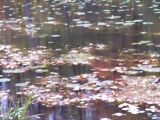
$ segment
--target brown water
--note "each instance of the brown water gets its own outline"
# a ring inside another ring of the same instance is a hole
[[[72,60],[72,56],[69,60],[66,57],[66,61],[71,61],[68,65],[68,62],[60,64],[49,64],[47,67],[48,73],[41,74],[31,70],[23,73],[9,74],[2,72],[3,77],[7,77],[12,79],[10,83],[0,83],[1,90],[10,90],[10,95],[13,99],[17,98],[16,92],[21,91],[15,85],[16,83],[31,82],[31,84],[38,82],[36,81],[38,77],[45,77],[50,75],[50,72],[57,72],[63,77],[71,77],[86,73],[97,73],[98,78],[101,80],[116,80],[129,73],[118,72],[118,68],[116,68],[116,72],[103,69],[112,69],[116,67],[124,66],[129,68],[141,63],[149,65],[155,65],[159,71],[147,72],[140,74],[132,75],[137,77],[154,75],[158,79],[160,75],[160,60],[159,62],[160,54],[160,33],[159,29],[160,21],[160,1],[156,0],[128,0],[92,0],[86,3],[80,2],[70,2],[47,0],[2,0],[0,3],[0,43],[6,45],[11,45],[15,48],[20,48],[20,51],[24,52],[37,50],[37,46],[46,46],[47,50],[51,50],[48,58],[53,62],[57,57],[58,61],[62,54],[68,54],[69,50],[85,51],[86,57],[91,57],[89,53],[99,59],[90,60],[90,64],[84,64],[80,63],[76,64],[72,64],[73,60],[77,61],[76,57]],[[31,104],[27,114],[30,115],[37,115],[27,119],[36,120],[99,120],[103,118],[109,118],[113,120],[148,120],[153,119],[160,120],[160,114],[158,111],[154,112],[147,112],[136,114],[132,114],[128,112],[125,112],[118,107],[119,103],[115,102],[110,103],[102,101],[95,101],[86,108],[78,107],[75,105],[67,105],[61,106],[57,105],[53,107],[49,108],[38,103]],[[9,106],[8,100],[4,98],[0,100],[3,106]],[[139,105],[142,110],[145,110],[149,105],[145,103]],[[127,114],[119,117],[112,114],[116,113],[120,113]],[[89,46],[91,47],[89,51],[81,50]],[[85,62],[88,59],[82,57]],[[156,106],[160,106],[157,103]]]

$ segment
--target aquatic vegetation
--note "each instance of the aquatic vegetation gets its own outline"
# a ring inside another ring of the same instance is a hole
[[[18,104],[17,104],[15,108],[11,107],[6,110],[8,111],[4,110],[6,111],[1,115],[2,120],[16,120],[14,119],[19,120],[23,120],[26,112],[30,103],[31,103],[31,98],[33,97],[28,97],[28,98],[25,103],[23,107],[20,107],[18,102]]]

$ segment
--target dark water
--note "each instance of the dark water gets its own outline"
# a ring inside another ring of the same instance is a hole
[[[38,46],[45,46],[50,49],[58,51],[58,49],[62,49],[59,53],[57,52],[57,56],[62,53],[67,53],[70,49],[87,46],[91,43],[94,45],[101,44],[105,45],[110,49],[103,51],[97,51],[93,54],[107,58],[119,59],[119,54],[124,50],[134,49],[137,54],[155,53],[160,54],[160,29],[159,31],[160,23],[160,1],[156,0],[96,0],[91,0],[88,2],[82,2],[79,0],[76,2],[68,2],[52,0],[2,0],[0,3],[0,44],[12,45],[23,50],[33,50]],[[114,120],[149,120],[152,118],[146,114],[142,114],[134,115],[129,113],[125,116],[119,117],[111,116],[115,113],[121,111],[116,104],[111,104],[100,102],[87,109],[70,106],[61,106],[63,107],[56,106],[52,108],[46,108],[37,103],[30,106],[27,114],[32,115],[41,114],[30,119],[33,120],[99,120],[102,118],[110,118]],[[80,64],[76,65],[70,65],[66,64],[53,66],[49,67],[50,71],[58,72],[61,75],[67,77],[73,76],[85,73],[90,73],[94,71],[93,68],[96,66],[105,66],[100,60],[92,66],[84,65]],[[4,74],[4,76],[12,78],[11,83],[1,83],[0,86],[1,90],[6,90],[10,89],[11,95],[15,97],[18,90],[15,86],[16,83],[33,80],[39,75],[30,70],[29,72],[21,74]],[[120,75],[115,74],[108,74],[105,79],[114,79]],[[1,104],[8,106],[10,103],[2,99]],[[106,66],[115,66],[117,62],[113,62]],[[148,44],[141,44],[140,41],[149,41]],[[137,43],[141,45],[133,45],[133,43]],[[130,64],[124,63],[130,66]]]

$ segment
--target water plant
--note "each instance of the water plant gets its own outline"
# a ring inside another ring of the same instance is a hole
[[[29,96],[26,100],[24,106],[21,107],[19,104],[19,102],[17,103],[15,109],[14,107],[10,107],[9,105],[9,109],[5,110],[4,114],[2,114],[1,118],[2,116],[2,120],[23,120],[26,112],[31,102],[32,96]],[[1,108],[2,110],[2,107]]]

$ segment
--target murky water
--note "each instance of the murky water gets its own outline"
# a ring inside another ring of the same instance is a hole
[[[160,33],[159,29],[160,25],[160,1],[156,0],[90,0],[87,2],[79,0],[75,1],[70,0],[66,1],[60,0],[2,0],[0,3],[0,43],[2,44],[0,52],[1,75],[1,78],[7,78],[12,79],[4,82],[0,82],[0,87],[2,94],[1,105],[8,107],[10,103],[7,96],[9,95],[14,103],[21,95],[20,91],[28,85],[35,85],[40,99],[30,105],[27,115],[32,117],[26,119],[37,120],[111,120],[141,120],[160,119],[159,104],[160,106],[159,94],[160,62]],[[43,97],[49,98],[54,96],[46,97],[47,94],[56,93],[59,95],[64,90],[74,94],[68,97],[68,93],[65,93],[66,101],[60,104],[41,101],[41,96],[46,95]],[[124,110],[119,105],[124,102],[135,103],[138,107],[134,111]],[[42,88],[47,84],[50,84],[50,79],[56,82],[59,80],[57,86],[63,89],[57,88],[51,83],[51,88],[49,85],[49,90],[54,90],[42,94],[38,90]],[[73,102],[76,97],[83,98],[83,94],[89,101],[85,101]],[[111,84],[106,88],[101,84],[108,80],[115,83],[106,83],[106,85]],[[71,88],[71,83],[79,83],[75,88],[73,85],[73,91],[67,88]],[[107,95],[100,99],[95,96],[101,93]],[[92,80],[101,82],[95,84],[101,88],[96,89]],[[156,111],[148,110],[151,106],[156,106]],[[107,99],[114,96],[115,100]],[[136,89],[140,94],[133,92]],[[25,95],[29,93],[24,90]],[[24,85],[16,83],[26,83]],[[32,87],[26,89],[32,90]],[[74,102],[74,104],[65,104]]]

